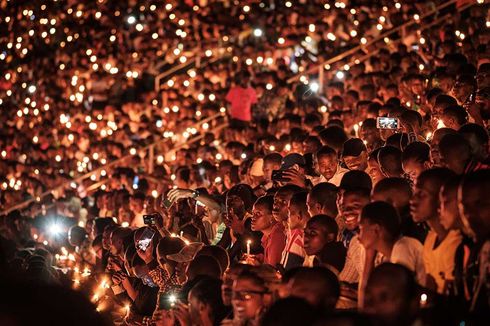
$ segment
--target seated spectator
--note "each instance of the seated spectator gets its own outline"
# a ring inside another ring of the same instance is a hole
[[[340,287],[338,279],[333,272],[326,268],[320,267],[306,268],[304,267],[297,270],[289,282],[290,290],[290,296],[302,298],[321,311],[332,311],[335,307],[340,295]]]
[[[299,192],[291,197],[288,207],[288,220],[289,232],[287,235],[287,240],[282,256],[281,264],[286,271],[303,265],[306,255],[304,247],[304,230],[310,217],[308,213],[306,202],[308,193],[304,192]]]
[[[417,240],[409,237],[400,236],[400,219],[397,212],[392,205],[384,202],[372,202],[363,208],[360,218],[360,228],[359,241],[366,250],[373,249],[378,252],[377,256],[374,262],[375,266],[381,262],[385,261],[403,265],[416,274],[417,282],[422,285],[425,284],[426,277],[422,255],[423,248],[421,243]]]

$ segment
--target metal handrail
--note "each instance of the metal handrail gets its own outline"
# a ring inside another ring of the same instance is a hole
[[[450,0],[438,6],[434,9],[420,16],[418,20],[412,19],[381,34],[377,37],[370,41],[365,44],[362,44],[341,53],[329,59],[322,61],[316,65],[307,70],[300,73],[288,79],[287,82],[291,83],[306,75],[311,74],[321,69],[326,65],[330,65],[339,61],[351,55],[380,41],[384,40],[384,38],[397,32],[405,28],[409,27],[430,16],[437,13],[441,10],[455,3],[459,0]]]

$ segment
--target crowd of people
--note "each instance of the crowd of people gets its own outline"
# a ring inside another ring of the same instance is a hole
[[[454,1],[432,16],[433,9],[449,1],[296,0],[288,1],[46,1],[5,1],[0,1],[0,108],[3,112],[0,135],[0,290],[0,325],[267,325],[483,325],[490,320],[490,164],[489,156],[490,82],[490,18],[485,1]],[[344,61],[322,64],[345,50],[353,52]],[[413,21],[387,37],[383,32]],[[158,74],[173,69],[160,84]]]

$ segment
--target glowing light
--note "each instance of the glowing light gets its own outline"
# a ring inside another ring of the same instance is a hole
[[[318,83],[317,82],[313,82],[311,83],[310,84],[310,88],[312,91],[316,93],[316,91],[317,93],[320,87]]]
[[[58,235],[63,232],[63,230],[62,226],[58,223],[54,222],[55,223],[50,224],[48,228],[48,232],[53,235],[55,236]]]
[[[127,23],[132,25],[133,24],[136,22],[136,18],[133,16],[129,16],[127,19]]]
[[[336,78],[338,79],[342,79],[346,76],[345,75],[343,71],[338,71],[336,74]]]
[[[263,35],[263,31],[259,28],[255,28],[257,29],[254,29],[253,34],[255,37],[261,37]]]

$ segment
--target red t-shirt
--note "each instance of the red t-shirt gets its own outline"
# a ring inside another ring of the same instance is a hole
[[[257,96],[255,91],[252,87],[244,88],[236,86],[231,88],[226,96],[226,100],[231,104],[231,109],[230,107],[229,113],[232,119],[236,119],[244,121],[251,121],[252,118],[251,107],[253,104],[257,103]]]
[[[269,264],[275,266],[281,262],[282,253],[285,247],[286,243],[286,236],[284,226],[280,223],[276,223],[273,227],[272,232],[268,235],[264,235],[261,240],[261,243],[264,250],[264,264]]]

